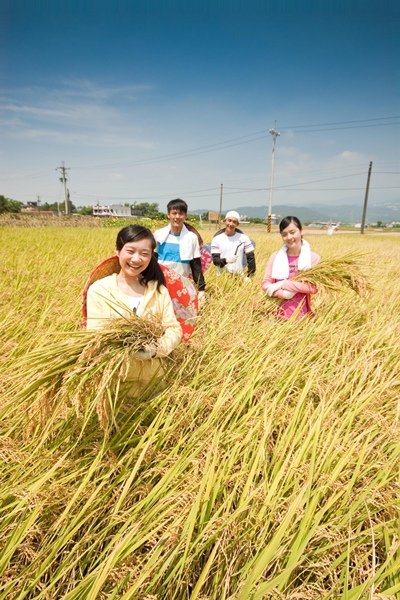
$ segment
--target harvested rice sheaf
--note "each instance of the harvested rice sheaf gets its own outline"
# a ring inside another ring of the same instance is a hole
[[[299,272],[291,279],[311,284],[317,287],[319,297],[325,299],[328,294],[333,291],[338,292],[342,292],[346,290],[352,290],[362,297],[367,296],[371,290],[370,284],[361,269],[362,258],[366,258],[364,253],[351,251],[340,256],[321,260],[318,264],[308,269]],[[278,302],[273,296],[268,303],[265,310],[267,315],[275,313]]]
[[[141,319],[133,315],[128,317],[112,320],[107,328],[97,331],[80,331],[61,335],[63,339],[55,341],[24,356],[15,366],[15,376],[18,401],[26,401],[29,406],[30,429],[44,424],[53,416],[56,408],[64,415],[72,405],[78,417],[85,406],[95,407],[101,425],[104,429],[109,421],[112,402],[116,395],[120,381],[125,379],[129,368],[136,352],[149,344],[155,343],[164,331],[157,320]]]
[[[367,295],[371,288],[367,279],[361,270],[360,263],[365,256],[362,252],[350,252],[340,256],[322,260],[316,265],[306,270],[299,272],[293,279],[307,283],[313,284],[320,288],[327,290],[338,291],[342,291],[346,289],[351,289],[361,296]]]

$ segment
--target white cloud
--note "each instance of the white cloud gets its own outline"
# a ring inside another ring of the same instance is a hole
[[[356,152],[354,152],[349,150],[345,150],[339,154],[337,158],[340,160],[347,162],[358,162],[362,160],[366,160],[366,158],[363,154]]]
[[[78,144],[100,148],[133,148],[152,149],[155,144],[143,136],[141,121],[132,108],[132,101],[140,94],[146,93],[151,87],[146,85],[101,86],[87,80],[73,80],[64,82],[50,89],[35,87],[15,89],[7,96],[3,94],[0,99],[0,121],[3,131],[2,136],[11,140],[41,141],[45,140],[61,144]],[[118,103],[114,102],[118,96]]]
[[[30,115],[34,116],[51,118],[55,117],[57,118],[70,116],[67,111],[62,111],[54,109],[49,109],[32,106],[19,105],[15,104],[0,104],[0,109],[7,112],[11,112]]]
[[[147,84],[113,85],[100,85],[92,81],[83,79],[70,79],[63,81],[62,92],[65,96],[76,96],[84,98],[89,98],[97,101],[110,99],[117,96],[120,99],[136,100],[140,96],[155,89],[153,85]]]
[[[92,132],[67,129],[68,130],[43,128],[24,127],[9,133],[8,138],[20,141],[49,141],[63,145],[73,145],[90,147],[121,148],[134,148],[150,150],[154,148],[154,144],[145,140],[139,138],[133,134],[128,134],[127,130],[103,131],[98,131]]]
[[[11,112],[19,115],[21,119],[26,118],[20,124],[38,121],[42,123],[50,122],[51,123],[58,122],[65,124],[72,121],[77,124],[81,124],[87,127],[98,127],[101,123],[106,124],[113,121],[118,120],[118,112],[112,107],[91,102],[65,102],[65,100],[51,99],[47,97],[46,100],[40,100],[32,101],[30,105],[16,103],[0,104],[0,110],[6,114]]]

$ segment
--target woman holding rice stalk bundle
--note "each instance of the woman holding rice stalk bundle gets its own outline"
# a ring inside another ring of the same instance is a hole
[[[305,282],[291,280],[298,272],[316,265],[320,260],[319,255],[312,251],[310,245],[302,236],[302,226],[300,220],[294,216],[287,216],[279,223],[279,228],[284,244],[281,249],[272,254],[267,264],[261,286],[267,295],[281,300],[278,310],[278,318],[288,320],[296,311],[298,318],[312,314],[310,303],[310,295],[317,292],[316,286]]]
[[[130,384],[129,396],[143,390],[149,382],[163,375],[162,359],[171,353],[178,345],[182,338],[182,329],[175,315],[173,304],[167,288],[163,272],[154,255],[156,242],[150,230],[138,225],[129,225],[119,231],[116,241],[116,256],[110,274],[94,281],[87,290],[86,308],[87,320],[86,326],[88,330],[105,329],[112,319],[135,313],[138,317],[149,318],[156,317],[161,324],[164,333],[157,339],[156,343],[148,345],[134,353],[126,381]]]

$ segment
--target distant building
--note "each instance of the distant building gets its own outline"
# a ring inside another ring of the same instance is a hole
[[[35,215],[45,215],[52,216],[57,214],[58,213],[52,210],[43,210],[39,207],[39,203],[35,201],[28,201],[25,205],[21,207],[21,211],[20,212],[24,214]]]
[[[98,205],[93,206],[93,216],[102,217],[128,217],[132,216],[131,208],[130,206],[116,205],[102,205],[96,204]]]
[[[143,217],[143,210],[131,207],[131,216],[139,217]]]

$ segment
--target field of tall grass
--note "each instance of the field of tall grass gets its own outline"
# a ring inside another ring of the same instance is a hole
[[[0,599],[245,600],[396,599],[400,594],[399,488],[400,364],[400,236],[305,235],[322,258],[332,258],[354,249],[366,253],[359,265],[373,286],[368,296],[362,298],[350,290],[320,293],[315,302],[316,318],[299,322],[276,322],[270,317],[269,300],[259,288],[268,255],[280,246],[279,234],[249,233],[256,242],[257,274],[251,283],[216,275],[212,266],[206,275],[208,300],[190,344],[176,351],[164,391],[125,404],[116,402],[113,423],[105,433],[92,410],[79,420],[73,411],[50,411],[41,427],[32,428],[30,407],[23,393],[34,356],[46,368],[47,352],[79,330],[81,292],[89,271],[112,252],[117,230],[80,228],[1,228],[0,235],[1,304],[0,309],[1,434],[0,441]]]

